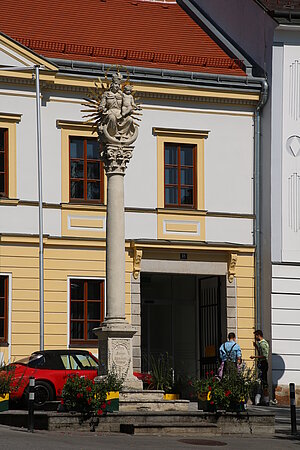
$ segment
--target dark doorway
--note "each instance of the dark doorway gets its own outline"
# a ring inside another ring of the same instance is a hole
[[[226,332],[225,276],[211,276],[141,273],[141,319],[142,371],[149,372],[150,355],[157,356],[167,353],[172,362],[176,376],[193,377],[215,368],[219,348]]]

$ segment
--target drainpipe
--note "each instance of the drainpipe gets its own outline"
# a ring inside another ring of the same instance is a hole
[[[259,102],[256,108],[255,115],[255,189],[255,237],[254,235],[256,249],[255,272],[255,287],[256,309],[256,328],[261,329],[262,320],[261,299],[261,216],[260,212],[261,206],[260,207],[261,189],[261,175],[260,171],[261,155],[261,111],[268,99],[268,84],[265,79],[260,81],[262,88]]]

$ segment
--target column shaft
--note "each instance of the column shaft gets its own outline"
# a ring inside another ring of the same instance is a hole
[[[109,321],[125,320],[125,231],[124,208],[124,175],[117,173],[107,173],[107,210],[106,233],[106,243],[107,247],[106,254],[106,320]]]

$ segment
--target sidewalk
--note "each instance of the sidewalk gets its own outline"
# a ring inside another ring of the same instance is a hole
[[[73,432],[69,433],[65,432],[64,433],[41,431],[37,431],[33,433],[29,433],[25,430],[0,426],[0,446],[1,450],[29,450],[66,450],[70,449],[79,450],[101,449],[108,450],[125,450],[130,449],[143,450],[157,450],[161,449],[166,450],[188,450],[200,448],[204,450],[221,447],[232,450],[240,450],[244,448],[248,450],[270,450],[299,449],[300,443],[300,436],[296,439],[290,437],[285,435],[277,435],[273,438],[247,437],[221,437],[209,438],[193,436],[167,437],[169,436],[132,436],[116,434],[108,434],[102,435],[98,432],[94,433]]]

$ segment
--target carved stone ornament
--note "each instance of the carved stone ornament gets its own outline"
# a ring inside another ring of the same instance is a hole
[[[131,246],[133,250],[133,275],[134,279],[138,279],[141,269],[141,264],[143,251],[141,249],[137,249],[137,248],[134,242],[132,240],[131,245]]]
[[[94,94],[88,98],[84,104],[89,109],[84,111],[89,112],[87,123],[92,124],[97,132],[101,149],[100,154],[100,159],[104,161],[106,171],[109,173],[117,172],[124,173],[127,165],[132,155],[133,145],[138,136],[138,125],[137,121],[140,121],[141,112],[141,108],[136,104],[132,90],[132,86],[128,79],[122,84],[123,78],[120,72],[112,73],[112,79],[110,84],[107,79],[105,83],[97,84]],[[116,151],[116,155],[112,154]]]
[[[229,255],[228,268],[228,280],[231,284],[234,280],[234,278],[236,274],[236,268],[238,255],[234,253],[232,253]]]
[[[128,164],[132,156],[133,151],[134,147],[125,147],[118,145],[112,145],[106,144],[108,145],[104,145],[100,151],[100,159],[103,161],[106,172],[108,174],[116,173],[124,175]]]

